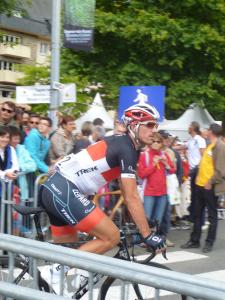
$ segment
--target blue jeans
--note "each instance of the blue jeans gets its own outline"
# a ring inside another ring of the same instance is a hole
[[[144,196],[144,208],[147,219],[151,221],[155,221],[156,220],[159,224],[160,225],[162,221],[165,211],[167,204],[167,195],[161,195],[159,196]]]

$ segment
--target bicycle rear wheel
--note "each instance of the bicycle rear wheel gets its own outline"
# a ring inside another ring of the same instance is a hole
[[[152,287],[144,285],[131,283],[126,283],[124,289],[125,287],[125,299],[128,300],[145,300],[154,299],[156,290]],[[99,293],[99,300],[105,300],[120,299],[121,287],[122,282],[121,280],[110,277],[108,277],[103,283]],[[165,295],[170,295],[170,299],[173,300],[185,300],[188,298],[184,295],[176,294],[171,292],[160,290],[159,289],[159,294],[160,296]],[[152,262],[148,262],[150,263],[145,263],[145,265],[158,268],[169,270],[171,270],[171,269],[164,265],[162,265],[158,263]]]
[[[35,284],[34,279],[27,267],[27,263],[23,258],[17,257],[16,257],[14,261],[13,282],[15,284],[20,286],[34,288]],[[9,273],[9,257],[6,255],[2,255],[4,256],[0,256],[0,281],[8,281]],[[50,292],[50,289],[48,283],[41,277],[39,269],[37,272],[37,285],[38,289],[43,291]]]

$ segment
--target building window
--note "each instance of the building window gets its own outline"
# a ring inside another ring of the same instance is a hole
[[[7,98],[11,96],[11,92],[6,90],[2,90],[2,97],[6,98],[5,97]]]
[[[19,71],[19,66],[21,65],[8,61],[0,60],[0,70],[5,70],[16,71],[14,72]]]
[[[42,55],[46,55],[48,51],[48,44],[46,43],[40,43],[40,54]]]
[[[4,34],[2,38],[2,42],[5,43],[21,44],[21,38],[17,36],[9,35]]]

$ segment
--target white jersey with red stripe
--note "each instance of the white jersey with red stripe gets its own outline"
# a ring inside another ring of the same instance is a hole
[[[71,154],[65,157],[56,164],[56,169],[58,172],[76,185],[81,193],[89,195],[97,192],[99,188],[114,179],[118,178],[119,176],[129,178],[136,178],[136,168],[138,156],[138,152],[135,148],[130,136],[128,134],[124,135],[116,135],[107,137],[103,140],[91,145],[86,149],[83,150],[76,154]]]

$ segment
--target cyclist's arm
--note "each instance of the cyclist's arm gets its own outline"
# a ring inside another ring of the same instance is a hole
[[[136,179],[134,178],[121,178],[120,181],[121,190],[123,194],[124,199],[128,209],[132,217],[140,232],[144,238],[148,236],[151,232],[145,215],[143,206],[137,190]]]

